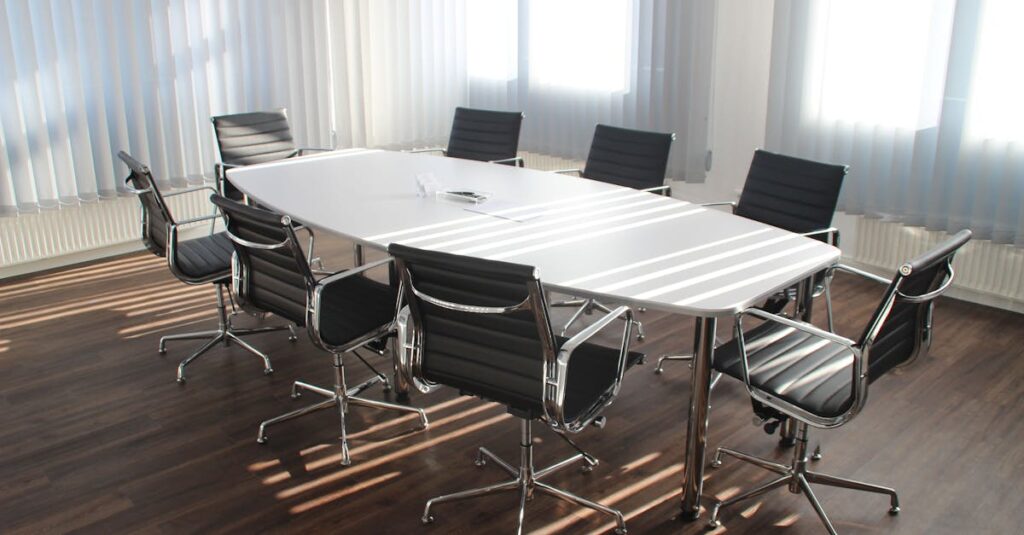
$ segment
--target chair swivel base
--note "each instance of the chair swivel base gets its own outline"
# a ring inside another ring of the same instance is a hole
[[[791,465],[787,466],[764,459],[726,448],[718,448],[711,464],[714,468],[721,466],[723,454],[727,455],[775,473],[780,477],[725,500],[718,501],[712,506],[708,529],[714,529],[722,525],[718,518],[721,509],[781,487],[786,486],[791,493],[805,495],[830,534],[837,535],[835,529],[810,486],[811,483],[887,495],[890,497],[889,515],[895,515],[900,512],[899,501],[896,491],[891,488],[819,473],[807,470],[807,424],[800,422],[798,426],[796,444]],[[820,452],[816,451],[811,459],[820,459]]]
[[[566,323],[560,333],[561,336],[566,336],[570,328],[574,324],[585,314],[591,314],[595,309],[609,314],[612,310],[607,306],[594,299],[588,298],[584,299],[573,299],[551,303],[549,307],[579,307]],[[646,338],[642,322],[634,320],[634,324],[637,330],[637,340],[642,341]]]
[[[158,349],[159,354],[167,354],[167,342],[182,340],[207,339],[208,340],[188,357],[180,362],[177,369],[177,383],[182,384],[186,383],[185,367],[207,351],[222,342],[226,346],[233,342],[261,359],[264,364],[264,374],[272,374],[273,370],[268,356],[240,338],[242,336],[284,330],[289,330],[289,341],[293,342],[298,339],[292,324],[277,326],[243,329],[234,328],[231,323],[231,317],[227,312],[223,296],[223,284],[217,284],[218,329],[213,330],[167,335],[162,337],[159,342]]]
[[[342,451],[341,465],[346,466],[351,464],[346,425],[346,415],[350,404],[418,414],[422,429],[426,429],[429,425],[425,412],[419,408],[363,398],[357,395],[376,383],[382,383],[384,392],[390,391],[390,384],[384,376],[375,370],[376,375],[352,388],[348,388],[345,381],[343,362],[339,353],[335,355],[335,385],[333,390],[298,381],[293,382],[291,397],[295,399],[301,398],[301,391],[305,390],[326,397],[323,401],[289,412],[262,422],[258,429],[257,443],[264,444],[268,441],[266,430],[268,426],[297,418],[327,408],[337,408],[340,420]]]
[[[519,491],[519,502],[516,533],[522,535],[527,501],[532,499],[536,490],[576,505],[588,508],[613,517],[616,523],[615,533],[623,535],[627,532],[624,518],[620,511],[608,507],[538,481],[541,478],[571,465],[579,461],[583,462],[582,470],[587,473],[597,464],[597,460],[582,452],[544,468],[536,470],[533,465],[533,446],[531,420],[522,419],[521,424],[521,448],[520,463],[517,467],[503,460],[485,448],[479,448],[475,465],[483,467],[490,461],[513,477],[512,480],[488,486],[436,497],[427,501],[423,513],[422,522],[427,525],[435,520],[430,511],[435,504],[473,498],[500,492]]]

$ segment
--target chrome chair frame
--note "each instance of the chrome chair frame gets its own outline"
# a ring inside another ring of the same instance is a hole
[[[347,466],[351,464],[346,421],[349,404],[418,414],[423,430],[429,425],[425,412],[418,408],[360,397],[359,393],[380,382],[385,392],[391,390],[388,378],[356,352],[368,344],[395,332],[394,321],[369,332],[343,345],[335,346],[325,341],[319,328],[323,290],[334,283],[348,277],[361,275],[368,270],[390,263],[392,259],[388,258],[349,270],[333,274],[307,286],[306,326],[311,339],[316,346],[332,355],[335,379],[334,388],[325,388],[298,380],[293,382],[291,392],[292,399],[299,399],[303,390],[325,397],[322,401],[260,422],[256,443],[265,444],[268,439],[266,427],[332,407],[337,408],[340,421],[342,452],[341,464]],[[234,243],[247,248],[269,250],[287,248],[296,259],[308,260],[299,246],[292,220],[289,216],[282,216],[281,223],[286,239],[280,243],[262,244],[243,239],[226,230],[227,235]],[[347,353],[353,354],[374,373],[373,377],[353,387],[348,387],[346,382],[343,356]],[[235,253],[233,257],[232,283],[234,292],[245,305],[246,280],[249,276],[249,267],[243,264]]]
[[[265,376],[274,372],[268,356],[239,337],[248,335],[285,330],[289,330],[289,341],[296,342],[297,336],[292,325],[240,329],[233,326],[232,319],[237,313],[231,300],[232,312],[228,313],[224,297],[225,282],[216,282],[226,274],[216,274],[200,278],[195,278],[185,274],[177,264],[178,238],[180,227],[210,220],[210,235],[214,231],[216,220],[220,218],[215,209],[213,214],[177,222],[171,215],[168,207],[161,200],[159,204],[166,220],[167,250],[163,255],[167,260],[169,270],[179,280],[190,285],[215,284],[217,297],[218,329],[165,335],[159,339],[158,354],[167,354],[167,342],[183,340],[207,340],[178,364],[175,380],[180,384],[186,383],[185,367],[222,341],[226,348],[233,342],[262,360]],[[132,159],[132,164],[126,158],[132,158],[122,151],[119,155],[133,173],[141,173],[151,178],[151,172],[148,167]],[[199,186],[167,193],[157,193],[160,199],[206,190],[216,193],[215,189],[209,186]],[[149,214],[143,206],[140,211],[140,223],[142,239],[148,245],[151,240],[149,236]],[[131,174],[123,185],[126,192],[139,196],[156,190],[152,182],[148,188],[140,189],[131,186]]]
[[[591,424],[603,428],[603,420],[599,415],[604,408],[611,404],[620,389],[626,366],[633,321],[632,310],[626,306],[620,306],[565,342],[557,352],[543,287],[539,279],[528,284],[528,296],[520,303],[502,307],[491,307],[468,305],[442,300],[421,292],[414,285],[409,271],[402,260],[396,259],[403,290],[432,305],[454,311],[477,314],[506,314],[518,311],[531,311],[537,326],[542,346],[544,363],[542,420],[579,452],[540,470],[533,466],[532,419],[521,418],[520,462],[518,467],[502,459],[483,446],[478,449],[475,464],[482,468],[489,460],[513,477],[510,481],[432,498],[427,500],[421,521],[425,524],[435,521],[430,511],[436,504],[467,499],[501,492],[518,490],[520,499],[517,520],[517,535],[523,532],[526,503],[539,491],[563,500],[614,517],[616,524],[615,533],[626,534],[626,524],[621,512],[539,481],[543,477],[581,461],[586,473],[599,463],[568,438],[564,433],[577,433]],[[572,420],[566,420],[564,407],[570,361],[575,349],[622,316],[625,320],[619,355],[617,372],[613,384],[591,408]],[[410,298],[408,306],[403,307],[396,320],[400,353],[396,365],[404,380],[422,392],[428,392],[436,386],[424,378],[422,367],[422,328],[417,317],[415,301]]]
[[[898,494],[892,488],[834,476],[808,470],[807,439],[809,426],[825,429],[835,428],[848,422],[861,411],[867,399],[869,384],[869,366],[872,347],[897,301],[908,303],[927,303],[920,326],[921,332],[908,358],[899,367],[911,365],[930,347],[934,300],[950,288],[955,277],[952,261],[955,249],[945,262],[946,277],[939,287],[920,295],[909,295],[900,290],[906,277],[912,274],[913,268],[910,263],[903,264],[892,281],[842,264],[830,269],[829,277],[836,270],[845,271],[888,286],[879,308],[859,342],[806,323],[752,308],[737,314],[734,330],[740,356],[743,380],[748,393],[753,400],[797,420],[796,429],[796,445],[791,462],[788,466],[723,447],[718,447],[710,466],[721,467],[723,454],[778,474],[778,478],[724,500],[716,501],[712,507],[708,529],[720,527],[719,516],[721,509],[784,486],[792,493],[805,495],[830,534],[837,534],[834,527],[810,486],[811,483],[887,495],[890,499],[889,515],[900,513]],[[747,316],[777,323],[844,347],[852,356],[851,370],[853,389],[851,406],[841,414],[827,417],[812,413],[752,385],[746,351],[742,319]]]

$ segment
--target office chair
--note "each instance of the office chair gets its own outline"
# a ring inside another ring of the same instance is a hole
[[[257,443],[267,442],[266,427],[323,409],[336,408],[340,419],[343,465],[351,465],[346,426],[346,414],[351,404],[418,414],[423,429],[429,424],[422,409],[359,397],[359,393],[380,382],[386,391],[390,390],[389,380],[358,353],[374,342],[393,335],[398,291],[388,284],[379,283],[363,275],[370,269],[389,263],[390,259],[372,263],[317,280],[298,242],[293,223],[289,217],[214,195],[210,199],[223,213],[226,223],[226,236],[234,246],[233,267],[233,287],[241,305],[270,311],[306,328],[315,345],[332,355],[335,378],[333,390],[298,381],[293,382],[292,397],[298,398],[303,390],[323,396],[323,401],[264,421],[259,426]],[[351,388],[346,383],[343,356],[350,353],[366,365],[375,376]]]
[[[566,169],[553,171],[564,174],[572,173],[586,178],[617,185],[670,196],[670,186],[666,185],[666,172],[671,145],[675,137],[675,133],[660,133],[628,129],[597,124],[584,169]],[[578,307],[576,311],[563,327],[561,334],[565,336],[571,326],[585,314],[590,314],[595,309],[608,313],[611,309],[593,298],[567,300],[553,303],[552,307]],[[643,340],[644,334],[642,323],[637,322],[638,340]]]
[[[614,517],[620,534],[626,532],[622,513],[539,481],[554,472],[582,460],[585,471],[598,463],[567,437],[594,423],[604,426],[599,413],[616,398],[626,368],[644,359],[642,354],[629,351],[633,315],[629,307],[621,306],[570,339],[553,336],[541,281],[534,267],[417,249],[393,243],[388,248],[396,263],[407,305],[398,316],[398,337],[402,347],[397,367],[406,381],[423,391],[440,384],[456,388],[462,393],[506,405],[508,412],[521,420],[521,453],[519,466],[504,461],[485,448],[479,448],[476,463],[480,467],[490,461],[513,477],[512,481],[428,499],[422,519],[425,524],[434,521],[431,510],[437,504],[506,491],[519,491],[517,534],[522,532],[526,502],[536,490]],[[575,456],[539,470],[533,467],[532,421],[540,419],[579,452]],[[589,339],[623,315],[626,319],[620,347],[613,349],[589,343]]]
[[[177,367],[177,383],[185,384],[184,368],[219,342],[234,343],[262,359],[265,375],[273,372],[269,358],[263,353],[244,341],[239,336],[288,329],[292,341],[297,339],[290,325],[247,329],[234,328],[231,321],[236,312],[228,314],[224,298],[224,287],[230,283],[231,268],[230,261],[232,250],[230,242],[224,233],[212,233],[207,236],[189,240],[179,240],[179,229],[190,224],[214,220],[220,216],[216,214],[177,222],[171,214],[163,198],[207,189],[214,192],[213,187],[205,186],[176,191],[165,195],[158,190],[149,168],[121,150],[117,156],[130,168],[130,174],[125,181],[125,189],[138,196],[142,208],[141,227],[142,240],[148,250],[158,256],[167,258],[168,266],[172,274],[181,281],[191,285],[211,283],[215,285],[217,294],[218,326],[217,330],[167,335],[160,338],[158,351],[165,355],[167,342],[180,340],[209,339]]]
[[[329,152],[334,149],[321,148],[295,147],[286,108],[281,107],[272,110],[215,116],[211,117],[221,161],[215,164],[215,174],[219,193],[229,199],[241,201],[245,199],[244,195],[227,180],[227,169],[281,160],[318,152]],[[314,256],[315,236],[311,228],[305,227],[308,237],[307,253],[311,263],[316,266],[315,273],[325,274],[321,259]]]
[[[831,225],[843,181],[848,171],[848,166],[830,164],[773,153],[762,150],[755,150],[746,180],[738,202],[719,202],[707,203],[702,206],[729,205],[734,214],[820,240],[838,246],[839,232]],[[810,300],[797,299],[797,287],[792,287],[770,299],[762,308],[769,312],[779,313],[791,299],[796,302],[797,309],[794,316],[807,320],[810,316]],[[800,289],[809,292],[813,298],[824,294],[829,331],[833,328],[830,289],[826,272],[820,272],[807,281],[812,287]],[[692,355],[663,355],[658,361],[654,373],[662,374],[664,361],[692,360]]]
[[[449,157],[510,165],[520,167],[524,165],[522,158],[517,156],[518,145],[521,125],[524,115],[520,112],[509,112],[456,107],[449,140],[446,148],[417,149],[410,152],[440,152]]]
[[[856,341],[802,322],[754,308],[748,309],[737,316],[734,340],[716,349],[713,366],[717,371],[743,381],[760,417],[796,420],[797,441],[791,464],[787,466],[725,448],[718,448],[711,465],[718,468],[725,454],[776,473],[779,478],[712,505],[709,527],[718,527],[720,509],[786,485],[790,492],[805,494],[830,534],[835,530],[811,488],[811,483],[889,495],[891,515],[899,512],[898,494],[890,488],[813,472],[807,469],[807,444],[808,426],[826,429],[838,427],[852,420],[861,410],[867,400],[869,385],[894,368],[911,363],[931,345],[934,300],[951,286],[954,276],[951,262],[957,251],[971,239],[971,231],[963,230],[932,250],[902,265],[891,281],[862,271],[842,266],[838,268],[887,285],[884,295],[863,332]],[[749,315],[765,321],[745,333],[742,327],[742,320]]]

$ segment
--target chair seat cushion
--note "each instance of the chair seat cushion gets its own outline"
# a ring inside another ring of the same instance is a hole
[[[231,270],[231,258],[234,251],[232,243],[224,232],[185,241],[178,242],[176,247],[175,260],[178,270],[191,282],[196,282],[212,280],[226,280],[230,278]]]
[[[752,385],[809,412],[822,417],[835,417],[844,413],[852,404],[852,371],[853,356],[844,346],[774,322],[766,322],[746,332],[744,336]],[[742,365],[736,342],[731,341],[715,349],[713,368],[718,371],[742,381]]]
[[[589,343],[585,343],[578,347],[574,353],[569,366],[566,398],[565,403],[565,415],[568,420],[574,419],[587,410],[612,386],[617,369],[619,349]],[[627,369],[643,360],[645,354],[631,350],[627,356]],[[561,346],[569,339],[557,336],[557,343]]]
[[[320,312],[318,329],[324,342],[334,346],[342,346],[394,321],[397,291],[392,287],[360,275],[354,275],[337,280],[325,287],[321,294]]]

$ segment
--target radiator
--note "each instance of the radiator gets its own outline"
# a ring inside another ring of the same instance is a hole
[[[997,307],[1024,312],[1024,249],[1009,245],[1001,245],[982,240],[972,240],[958,254],[954,263],[957,278],[951,292],[952,296]],[[901,263],[929,249],[949,236],[946,232],[932,231],[877,219],[857,217],[853,248],[843,242],[844,260],[865,267],[885,276],[890,276]]]
[[[142,248],[140,237],[140,204],[134,196],[115,199],[10,217],[0,217],[0,278],[45,269]],[[180,220],[212,214],[208,189],[168,198],[167,202],[174,217]]]

